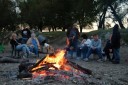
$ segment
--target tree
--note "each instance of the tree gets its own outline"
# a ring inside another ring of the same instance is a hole
[[[20,1],[21,17],[22,22],[26,22],[27,23],[31,26],[35,26],[41,29],[42,26],[47,26],[53,29],[54,31],[57,28],[64,28],[62,29],[63,31],[67,28],[74,23],[79,21],[79,23],[81,27],[81,33],[82,31],[82,27],[86,26],[89,22],[90,23],[95,20],[95,16],[97,15],[95,8],[95,1],[93,0],[80,0],[82,1],[74,0],[29,0],[25,0],[21,2]]]
[[[100,12],[102,12],[101,16],[100,14],[99,25],[98,29],[99,27],[99,29],[102,28],[104,29],[105,28],[104,25],[106,13],[109,7],[112,11],[112,13],[117,21],[119,22],[119,24],[122,29],[125,28],[122,23],[121,17],[119,16],[117,11],[116,10],[117,7],[122,3],[126,2],[128,0],[103,0],[105,1],[101,0],[97,0],[98,5],[97,3],[98,10],[101,10]],[[101,8],[102,8],[103,9],[101,9]]]
[[[7,28],[4,30],[15,30],[15,24],[13,23],[16,23],[16,17],[17,19],[16,15],[17,16],[14,6],[14,2],[13,2],[10,0],[0,0],[0,30],[3,30],[3,28]]]

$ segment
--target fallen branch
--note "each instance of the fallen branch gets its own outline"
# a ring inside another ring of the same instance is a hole
[[[74,62],[68,60],[67,63],[73,67],[74,68],[81,71],[82,72],[86,74],[92,75],[92,71],[88,69],[82,67]]]
[[[30,61],[27,59],[16,59],[9,57],[0,57],[0,63],[22,63]]]

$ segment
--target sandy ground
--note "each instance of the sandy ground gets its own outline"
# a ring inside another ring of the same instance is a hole
[[[96,61],[95,59],[91,60],[88,62],[87,62],[80,60],[73,59],[71,60],[82,66],[83,67],[87,68],[91,70],[92,70],[93,74],[92,76],[94,79],[95,80],[90,80],[91,83],[88,85],[128,85],[128,47],[121,47],[121,63],[117,65],[113,64],[112,63],[108,61],[104,62],[101,63]],[[36,84],[29,81],[31,80],[23,80],[17,79],[15,78],[18,73],[18,67],[19,63],[7,63],[9,64],[5,63],[0,63],[0,85],[41,85],[43,84]],[[43,85],[70,85],[74,84],[72,85],[77,85],[77,84],[69,83],[64,83],[56,82],[55,80],[55,82],[44,84]],[[0,54],[0,56],[6,56],[10,55],[10,48],[8,48],[5,52]],[[36,58],[29,58],[30,60],[30,62],[34,62],[38,59]],[[40,58],[44,56],[44,54],[43,56],[41,53]],[[87,85],[85,84],[79,84],[80,85]],[[97,81],[99,82],[101,83],[97,83]]]

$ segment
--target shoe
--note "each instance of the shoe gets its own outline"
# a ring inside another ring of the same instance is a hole
[[[87,58],[85,58],[84,61],[87,62],[90,60]]]
[[[103,62],[103,60],[101,59],[96,60],[99,62]]]
[[[103,61],[107,61],[107,57],[105,57],[104,56]]]
[[[116,64],[120,64],[120,62],[118,61],[114,61],[111,63]]]

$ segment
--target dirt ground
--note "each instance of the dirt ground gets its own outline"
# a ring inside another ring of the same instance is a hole
[[[87,62],[80,60],[73,59],[71,60],[82,66],[83,67],[90,69],[93,73],[92,78],[93,76],[93,78],[88,85],[124,85],[128,85],[128,47],[124,46],[123,47],[122,46],[120,50],[121,52],[121,63],[117,65],[113,64],[112,63],[108,61],[104,62],[101,63],[96,61],[95,59],[91,60],[88,62]],[[18,72],[18,67],[19,63],[0,63],[0,85],[86,85],[88,84],[84,84],[68,83],[64,83],[55,81],[51,83],[42,84],[36,83],[31,82],[31,80],[24,80],[16,79],[15,77],[17,76]],[[8,56],[12,53],[10,53],[10,48],[7,48],[10,46],[7,46],[5,52],[0,54],[0,56]],[[36,58],[29,58],[30,62],[34,62],[38,59]],[[40,58],[44,56],[46,55],[40,54]]]

